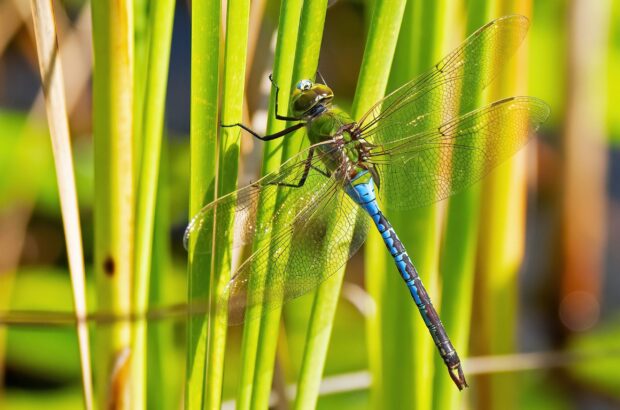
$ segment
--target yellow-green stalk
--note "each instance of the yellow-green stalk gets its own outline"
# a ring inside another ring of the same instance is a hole
[[[243,335],[241,349],[241,371],[239,377],[239,386],[236,405],[238,410],[247,410],[256,403],[264,402],[260,395],[253,397],[253,390],[255,382],[255,371],[257,363],[262,363],[267,360],[261,356],[257,358],[257,350],[264,342],[259,342],[262,321],[272,321],[279,322],[280,312],[276,310],[265,314],[265,317],[259,318],[262,312],[260,306],[255,306],[248,309],[246,316],[255,318],[244,323]],[[279,95],[278,107],[288,107],[288,101],[291,82],[299,23],[303,0],[290,0],[281,3],[279,25],[275,54],[273,79],[283,91]],[[280,166],[282,155],[282,141],[274,140],[264,143],[264,153],[261,174],[265,175],[276,170]],[[275,119],[275,92],[272,96],[270,103],[266,133],[270,134],[283,130],[287,123]],[[257,211],[257,225],[273,216],[266,209],[273,209],[273,204],[266,204],[262,198]],[[252,276],[251,281],[261,281],[265,280],[266,271],[258,271]],[[253,244],[254,249],[269,245],[269,237]],[[250,286],[259,286],[251,282]]]
[[[95,182],[95,254],[94,261],[97,286],[97,307],[103,311],[122,316],[131,313],[131,286],[133,279],[135,208],[133,154],[133,5],[132,0],[112,1],[96,0],[92,5],[94,56],[93,95],[94,118],[93,122]],[[130,408],[133,391],[131,384],[131,329],[128,323],[116,323],[110,326],[98,327],[96,334],[96,383],[98,408]]]
[[[327,7],[327,0],[320,1],[304,2],[298,26],[298,33],[294,65],[291,80],[291,87],[301,78],[313,78],[317,70]],[[266,314],[261,323],[257,357],[257,365],[254,377],[254,387],[252,401],[252,409],[259,409],[268,404],[271,390],[280,322],[281,308]],[[283,142],[282,163],[298,152],[300,148],[308,144],[308,140],[297,137],[305,135],[301,132],[294,136],[287,136]],[[284,91],[290,93],[290,88]],[[274,234],[278,235],[277,228]],[[276,201],[282,201],[279,197]]]
[[[206,0],[192,3],[191,85],[190,120],[190,218],[204,206],[215,199],[216,169],[216,153],[218,124],[220,36],[220,15],[221,5],[219,0]],[[206,371],[209,334],[209,315],[196,314],[189,317],[188,324],[185,406],[190,409],[203,408],[203,397]],[[194,253],[190,243],[189,252],[188,302],[192,306],[203,304],[210,306],[212,285],[212,271],[211,260],[206,253]]]
[[[478,233],[480,186],[475,185],[456,194],[449,199],[446,217],[445,231],[442,243],[440,261],[440,271],[442,283],[440,313],[443,322],[456,350],[462,359],[468,355],[473,298],[474,278]],[[434,379],[434,406],[453,408],[466,396],[457,390],[452,381],[444,371],[445,366],[440,358],[435,358],[437,370]],[[459,33],[460,40],[486,23],[485,4],[483,0],[470,1],[467,7],[465,28]],[[475,78],[471,84],[461,84],[461,95],[470,95],[475,84]],[[473,171],[477,165],[478,158],[473,150],[468,160],[468,167]],[[460,105],[460,113],[467,113],[480,104]],[[475,98],[481,102],[481,94]],[[457,44],[450,44],[450,48]],[[462,169],[454,172],[463,172]]]
[[[137,184],[138,190],[136,221],[135,276],[133,290],[133,313],[141,316],[148,311],[154,225],[159,172],[161,146],[163,134],[165,104],[175,0],[158,0],[153,6],[148,24],[151,35],[150,49],[147,55],[144,102],[142,106],[144,117],[134,119],[144,125],[133,129],[143,131],[143,135],[137,135],[133,138],[142,142],[138,146],[142,148],[139,176]],[[146,408],[147,363],[147,323],[143,319],[133,325],[133,397],[132,408]],[[134,98],[141,98],[139,94]]]
[[[242,123],[243,97],[244,93],[250,4],[249,0],[229,0],[227,6],[225,48],[221,116],[222,124]],[[219,409],[221,405],[221,397],[223,381],[227,326],[227,305],[218,303],[213,305],[210,313],[212,318],[210,325],[207,375],[205,381],[205,409]],[[215,225],[212,282],[212,300],[223,292],[231,277],[233,234],[233,210],[218,213]],[[220,134],[216,198],[236,190],[240,144],[240,130],[236,127],[221,128]]]
[[[515,353],[517,343],[518,275],[522,263],[525,242],[526,192],[526,159],[527,149],[523,150],[499,166],[483,180],[480,214],[484,216],[484,223],[480,223],[478,255],[476,300],[485,302],[478,310],[481,316],[476,319],[476,333],[482,334],[485,350],[476,353],[486,355]],[[519,376],[512,374],[504,374],[477,378],[480,386],[478,399],[482,408],[495,408],[499,406],[507,410],[518,408],[519,390]],[[510,60],[500,76],[489,87],[487,100],[494,100],[509,95],[527,95],[527,42],[523,43],[519,52]],[[487,3],[486,15],[490,19],[513,13],[531,16],[531,1],[494,0]]]
[[[372,239],[369,243],[366,258],[369,264],[377,263],[373,259],[382,260],[382,264],[369,272],[369,290],[377,302],[377,319],[379,326],[369,326],[369,340],[380,339],[372,344],[381,346],[377,358],[370,361],[379,365],[378,369],[373,368],[373,380],[377,380],[377,385],[373,383],[372,398],[374,408],[389,407],[431,409],[432,383],[435,349],[427,329],[410,297],[400,276],[379,235],[373,232]],[[442,40],[445,27],[445,11],[449,1],[428,2],[415,0],[408,3],[391,74],[389,88],[394,89],[418,75],[429,70],[442,56]],[[388,217],[408,250],[432,299],[438,301],[437,282],[439,243],[438,205],[431,205],[426,207],[403,211],[386,210]],[[384,198],[384,202],[389,209],[390,198]]]
[[[383,96],[387,85],[390,70],[405,7],[405,2],[384,1],[376,0],[373,8],[373,12],[352,111],[352,115],[354,119],[358,118]],[[316,293],[311,314],[298,386],[298,391],[295,405],[295,409],[308,409],[315,408],[318,397],[320,383],[323,372],[326,355],[345,268],[344,265],[337,273],[320,285]],[[360,213],[357,217],[368,217]]]

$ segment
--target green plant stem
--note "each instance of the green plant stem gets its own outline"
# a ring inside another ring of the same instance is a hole
[[[151,35],[152,28],[150,22],[149,14],[154,14],[148,10],[150,5],[147,0],[133,0],[134,8],[134,89],[133,112],[134,119],[133,126],[134,154],[135,152],[134,165],[134,172],[138,175],[140,174],[144,139],[144,112],[146,100],[147,81],[149,68],[148,64]],[[134,182],[139,183],[139,179]]]
[[[261,329],[263,321],[279,323],[280,310],[265,313],[265,317],[246,321],[244,326],[241,350],[241,371],[236,405],[238,410],[245,410],[253,406],[258,407],[267,405],[260,392],[253,398],[253,391],[255,383],[255,367],[269,366],[269,361],[265,353],[258,354],[257,349],[272,350],[266,344],[271,343],[275,345],[278,336],[266,336],[268,332]],[[290,0],[281,3],[278,34],[275,52],[273,79],[283,92],[279,93],[279,107],[288,107],[289,92],[293,70],[296,42],[303,0]],[[265,175],[277,169],[281,163],[282,153],[282,142],[275,140],[264,143],[264,151],[261,174]],[[271,134],[285,129],[286,123],[275,119],[275,93],[272,93],[270,104],[266,133]],[[262,199],[258,209],[257,224],[261,224],[272,216],[265,209],[272,209],[273,204],[266,204]],[[247,315],[251,317],[260,316],[261,310],[260,305],[248,309]],[[252,278],[253,281],[263,281],[267,272],[257,272]],[[269,237],[254,244],[254,249],[269,245]],[[264,382],[270,384],[271,377],[268,382],[261,380],[257,388],[262,391]],[[273,366],[273,358],[270,365]]]
[[[432,380],[435,348],[426,328],[409,296],[380,236],[374,231],[367,245],[368,289],[376,302],[377,310],[374,320],[369,321],[368,337],[372,347],[370,360],[373,377],[372,396],[373,408],[404,408],[427,409],[431,407],[432,391],[429,387]],[[441,56],[442,23],[446,1],[428,2],[416,0],[408,2],[392,69],[389,88],[394,89],[430,68]],[[437,220],[438,214],[435,204],[410,211],[389,210],[388,217],[408,250],[431,297],[435,298],[438,267],[438,246],[439,232]],[[383,202],[389,205],[390,198],[383,198]],[[402,350],[401,346],[411,346]]]
[[[383,1],[377,0],[374,5],[372,20],[370,26],[352,111],[353,118],[359,118],[371,105],[382,97],[386,88],[406,2],[394,1]],[[298,385],[298,391],[295,405],[295,409],[308,409],[315,408],[317,402],[320,384],[339,295],[342,283],[345,268],[343,266],[337,273],[320,285],[316,293],[312,309]],[[361,214],[357,217],[367,217]]]
[[[245,78],[250,4],[249,0],[228,0],[226,21],[226,32],[221,120],[225,124],[241,123]],[[205,382],[205,408],[214,410],[221,408],[221,397],[223,380],[227,325],[227,305],[219,303],[213,306],[212,320],[210,326],[207,375]],[[229,281],[232,264],[233,226],[233,209],[227,213],[219,212],[215,224],[215,240],[213,262],[212,295],[220,295]],[[235,190],[237,186],[238,163],[240,146],[240,130],[236,128],[222,128],[220,138],[216,197],[222,196]]]
[[[314,1],[310,2],[304,2],[300,17],[297,23],[298,32],[294,64],[289,89],[301,78],[312,78],[317,69],[327,6],[327,1]],[[281,312],[281,307],[266,313],[261,322],[261,326],[258,345],[257,362],[254,378],[254,385],[251,409],[259,409],[268,405],[272,384]],[[306,139],[299,139],[304,134],[300,132],[296,135],[286,137],[282,144],[283,148],[281,162],[285,161],[300,150],[307,143]],[[276,201],[282,201],[279,197]]]
[[[93,132],[94,136],[95,200],[95,273],[97,284],[97,307],[103,311],[118,315],[127,315],[131,310],[131,285],[133,281],[134,221],[135,206],[132,133],[133,125],[133,15],[132,0],[110,2],[98,0],[92,3],[94,58],[93,92],[94,116]],[[117,323],[113,325],[97,328],[96,375],[98,408],[130,408],[132,391],[130,387],[131,355],[130,347],[131,329],[128,323]]]
[[[147,357],[147,408],[165,410],[177,406],[181,398],[183,379],[176,376],[182,373],[183,364],[175,342],[176,330],[176,323],[169,319],[149,324],[147,331],[148,342]],[[170,301],[172,277],[171,248],[169,231],[170,231],[169,145],[166,138],[162,138],[161,154],[153,232],[153,242],[151,256],[151,284],[149,288],[149,306],[166,306]]]
[[[476,321],[476,334],[482,336],[483,350],[476,354],[507,354],[515,351],[517,338],[518,286],[518,274],[523,258],[525,238],[526,194],[526,169],[525,152],[521,152],[502,164],[484,179],[482,186],[481,212],[486,222],[480,225],[476,286],[476,300],[484,300],[484,306],[478,306],[479,316]],[[511,374],[475,378],[479,389],[477,399],[484,408],[493,408],[498,405],[507,410],[518,408],[519,388],[519,377]],[[508,62],[509,66],[489,88],[490,99],[495,100],[507,95],[522,94],[527,82],[526,58],[520,52]],[[531,1],[495,0],[487,3],[487,14],[492,18],[516,12],[527,16],[531,14]],[[493,309],[483,308],[492,305]],[[521,47],[527,47],[525,42]]]
[[[191,98],[190,148],[191,152],[190,175],[190,217],[194,215],[205,205],[215,199],[216,154],[218,123],[220,34],[220,0],[207,0],[192,3]],[[208,315],[192,315],[188,321],[188,348],[185,407],[191,409],[203,409],[203,391],[207,364],[208,338]],[[210,303],[211,283],[212,275],[211,260],[206,253],[194,253],[190,243],[189,260],[188,304]]]
[[[474,277],[479,223],[480,185],[474,185],[450,198],[446,218],[446,226],[441,250],[440,265],[442,281],[441,317],[450,338],[461,359],[467,357],[469,350],[469,340],[473,299]],[[463,398],[446,373],[444,363],[439,357],[435,357],[436,369],[434,381],[434,406],[454,408]],[[484,24],[486,19],[484,0],[470,2],[467,14],[466,34],[471,33]],[[468,165],[472,173],[480,160],[472,150]],[[460,106],[460,113],[472,111],[479,103],[469,106]],[[470,84],[462,84],[462,95],[471,94]]]
[[[149,23],[152,35],[151,48],[148,54],[148,69],[145,83],[144,124],[142,128],[145,135],[133,137],[141,140],[143,151],[139,177],[136,219],[136,248],[134,294],[134,313],[140,315],[147,311],[150,282],[153,236],[161,147],[163,131],[165,102],[175,0],[160,0],[154,3]],[[146,408],[146,389],[147,377],[146,368],[147,346],[147,322],[138,320],[133,327],[133,385],[132,408]]]

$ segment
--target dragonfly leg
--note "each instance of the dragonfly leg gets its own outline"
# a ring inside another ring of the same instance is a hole
[[[248,127],[240,123],[236,123],[234,124],[220,124],[220,126],[225,128],[232,127],[239,127],[253,135],[256,138],[263,141],[268,141],[282,137],[305,126],[305,123],[299,123],[285,129],[279,132],[273,134],[262,136],[255,131]]]
[[[311,169],[314,169],[323,175],[327,177],[331,177],[331,173],[321,170],[320,168],[316,167],[312,164],[312,160],[314,153],[315,147],[311,147],[305,164],[304,171],[301,178],[297,183],[293,183],[277,182],[271,183],[274,185],[287,187],[298,188],[302,187],[305,183]]]
[[[301,119],[302,118],[290,117],[284,116],[279,114],[278,102],[279,90],[279,86],[274,82],[272,74],[269,74],[269,79],[272,84],[275,88],[275,115],[276,119],[286,121],[300,121]]]

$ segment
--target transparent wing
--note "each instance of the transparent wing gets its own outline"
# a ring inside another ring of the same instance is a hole
[[[460,106],[468,107],[475,103],[480,93],[497,75],[506,62],[516,51],[526,34],[529,24],[527,17],[516,15],[499,18],[489,23],[478,30],[465,40],[460,46],[445,57],[428,72],[405,84],[377,103],[359,121],[359,128],[362,135],[368,142],[378,145],[431,130],[458,114]]]
[[[316,152],[309,161],[309,149],[306,149],[287,161],[276,171],[267,175],[258,181],[220,198],[204,207],[191,220],[185,232],[184,239],[185,248],[189,250],[191,246],[194,253],[207,254],[212,253],[213,237],[213,221],[217,214],[233,217],[232,230],[234,237],[233,246],[237,247],[268,236],[272,229],[276,206],[293,202],[299,197],[308,192],[325,190],[334,181],[321,174],[318,170],[326,171],[322,162],[323,152]],[[308,167],[309,171],[305,184],[299,188],[284,186],[280,184],[296,185],[301,179]],[[260,203],[262,213],[273,216],[257,222],[256,214]]]
[[[228,303],[229,310],[229,323],[234,324],[246,320],[247,307],[262,306],[261,314],[271,310],[290,300],[308,292],[337,271],[359,248],[365,239],[369,223],[363,213],[358,213],[358,207],[346,194],[339,184],[333,184],[329,188],[314,192],[310,191],[298,198],[300,210],[287,208],[286,212],[298,213],[296,217],[288,224],[274,231],[269,243],[255,251],[238,269],[223,294],[219,296],[218,304]],[[310,208],[300,205],[307,202],[314,203]]]
[[[533,132],[549,116],[549,107],[542,101],[532,97],[511,97],[446,122],[434,131],[418,134],[372,149],[369,162],[374,164],[380,176],[381,184],[380,194],[388,199],[387,208],[405,209],[427,205],[445,198],[473,184],[527,143]]]
[[[330,148],[321,150],[315,149],[312,159],[308,161],[309,150],[305,150],[281,166],[279,170],[244,188],[225,196],[206,206],[192,219],[186,231],[184,240],[186,247],[197,253],[212,253],[213,245],[229,228],[218,219],[217,231],[213,234],[213,222],[217,215],[233,215],[234,246],[254,242],[254,252],[242,262],[223,293],[219,295],[217,303],[229,303],[229,323],[239,323],[244,320],[246,306],[262,305],[264,312],[272,309],[291,299],[308,292],[344,265],[351,255],[357,251],[366,237],[367,221],[363,214],[357,217],[357,206],[342,189],[340,181],[324,175],[327,171],[323,163],[323,157],[332,153]],[[302,187],[292,187],[277,185],[282,183],[294,185],[300,181],[306,170],[310,170]],[[261,212],[272,216],[259,225],[256,216],[259,205]]]

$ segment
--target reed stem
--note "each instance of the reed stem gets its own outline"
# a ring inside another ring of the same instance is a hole
[[[379,0],[375,2],[372,20],[370,26],[352,111],[353,118],[359,118],[371,105],[382,97],[385,91],[406,2],[384,1]],[[298,386],[298,392],[295,404],[296,409],[313,409],[316,405],[334,318],[343,278],[345,266],[319,286],[314,299],[308,331]],[[361,214],[357,217],[367,217]]]
[[[57,41],[53,7],[51,0],[32,0],[31,3],[37,47],[38,58],[43,90],[54,157],[69,264],[77,325],[77,330],[80,358],[84,404],[86,409],[93,409],[93,396],[88,327],[84,320],[87,314],[85,280],[85,272],[81,229],[73,163],[69,128],[64,89],[63,72]]]
[[[93,97],[94,113],[93,126],[95,157],[95,243],[95,272],[97,287],[97,307],[103,311],[123,316],[130,313],[133,277],[135,212],[133,130],[133,7],[133,0],[113,1],[95,0],[92,5],[94,54]],[[131,327],[126,323],[118,323],[98,328],[96,335],[96,380],[98,408],[130,408],[132,392],[131,385]]]
[[[205,205],[215,199],[215,191],[217,158],[216,153],[218,125],[220,38],[220,15],[221,5],[219,0],[192,2],[191,88],[190,125],[190,219]],[[203,400],[206,370],[208,367],[209,315],[190,315],[188,322],[188,339],[186,376],[185,407],[191,409],[200,409],[204,407]],[[210,306],[212,289],[213,271],[210,258],[207,253],[195,253],[190,243],[189,255],[188,304],[206,304]]]
[[[143,108],[144,118],[136,118],[134,122],[142,122],[143,126],[133,128],[143,130],[144,135],[133,137],[141,141],[142,150],[139,175],[136,220],[136,248],[134,292],[134,313],[140,315],[148,310],[149,302],[151,266],[153,246],[156,202],[159,176],[160,156],[163,133],[165,102],[175,0],[160,0],[154,3],[148,24],[151,35],[149,51],[147,55],[145,90]],[[147,359],[147,322],[138,320],[133,327],[134,360],[132,360],[134,381],[133,408],[146,408]]]

